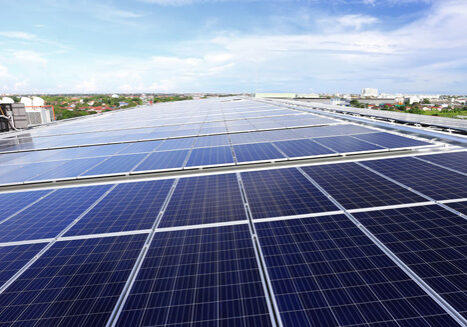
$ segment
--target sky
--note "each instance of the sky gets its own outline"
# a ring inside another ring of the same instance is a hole
[[[378,88],[380,92],[397,93],[467,94],[467,0],[0,0],[2,19],[0,26],[0,94],[48,93],[225,92],[359,93],[365,87]]]

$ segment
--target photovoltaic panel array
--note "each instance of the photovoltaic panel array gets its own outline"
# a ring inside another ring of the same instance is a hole
[[[0,136],[0,326],[345,326],[349,327],[428,326],[466,326],[466,218],[466,202],[465,151],[439,143],[376,128],[344,121],[329,113],[316,114],[276,103],[226,97],[161,104],[98,115]]]
[[[20,326],[33,325],[54,326],[104,326],[111,313],[136,259],[147,235],[128,236],[86,239],[70,241],[57,242],[47,251],[10,286],[0,296],[0,326]]]
[[[362,164],[375,170],[419,192],[436,200],[441,200],[461,198],[467,197],[467,185],[465,176],[455,172],[409,157],[389,159],[362,162]]]
[[[378,175],[354,163],[341,163],[343,164],[323,165],[304,167],[303,170],[316,181],[342,205],[347,209],[351,209],[382,206],[418,202],[423,202],[424,198],[398,185],[393,183]]]
[[[282,318],[285,326],[441,326],[459,326],[456,322],[412,280],[397,266],[344,215],[258,223],[256,226]]]
[[[160,223],[159,227],[167,227],[193,225],[233,221],[242,220],[246,219],[246,216],[236,175],[234,174],[223,174],[197,177],[185,178],[180,179],[170,200]]]
[[[442,295],[457,311],[467,317],[467,276],[466,272],[467,256],[466,250],[467,246],[467,220],[436,205],[358,213],[354,216],[411,268],[438,293]]]
[[[247,225],[232,226],[157,233],[149,249],[145,260],[133,286],[117,326],[271,326],[271,320],[267,306],[250,234]]]

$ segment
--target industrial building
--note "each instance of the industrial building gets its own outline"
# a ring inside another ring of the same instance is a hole
[[[0,326],[339,326],[356,327],[423,326],[434,327],[467,326],[467,159],[465,125],[445,122],[434,127],[427,122],[418,126],[335,110],[334,106],[288,100],[257,99],[248,97],[224,97],[152,105],[95,115],[0,135]]]

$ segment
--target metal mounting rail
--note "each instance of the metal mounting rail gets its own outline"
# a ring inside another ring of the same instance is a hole
[[[332,202],[340,209],[342,210],[349,220],[353,222],[355,226],[361,230],[373,243],[377,246],[401,269],[416,283],[437,303],[456,321],[462,326],[467,326],[467,320],[421,278],[382,242],[371,232],[364,226],[350,213],[331,195],[324,189],[310,176],[300,168],[298,169],[301,173]]]
[[[247,198],[247,196],[240,173],[236,173],[238,183],[241,193],[242,200],[244,204],[245,212],[248,220],[250,233],[252,238],[252,242],[261,278],[266,301],[268,306],[271,319],[273,326],[282,327],[283,325],[281,318],[279,309],[277,304],[272,285],[267,269],[265,260],[261,249],[260,242],[258,238],[254,224],[252,215]]]

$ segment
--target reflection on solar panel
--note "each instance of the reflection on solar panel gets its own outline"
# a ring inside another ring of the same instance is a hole
[[[234,148],[235,154],[238,162],[259,161],[269,160],[276,159],[285,159],[284,155],[279,152],[271,143],[258,143],[254,144],[235,145]]]
[[[344,163],[342,164],[314,166],[302,168],[306,173],[316,181],[342,205],[347,209],[351,209],[382,206],[418,202],[423,202],[424,198],[375,174],[368,170],[354,163]]]
[[[333,137],[326,137],[313,139],[318,143],[335,151],[341,153],[348,153],[364,151],[372,151],[385,149],[383,147],[360,140],[352,137],[346,136],[337,136]]]
[[[23,266],[43,249],[47,243],[38,243],[34,244],[28,244],[24,245],[8,246],[0,247],[0,287],[22,268]]]
[[[254,218],[275,217],[338,210],[336,206],[323,194],[304,177],[298,170],[292,168],[290,169],[284,169],[260,171],[248,172],[241,174],[250,208]]]
[[[116,232],[132,230],[142,230],[151,228],[173,183],[173,180],[155,181],[120,184],[113,190],[75,225],[65,234],[66,236]]]
[[[338,215],[255,224],[282,318],[285,326],[441,326],[459,326],[452,318],[397,266],[369,239],[343,215]]]
[[[447,167],[467,174],[467,150],[462,152],[446,153],[434,155],[428,155],[416,157],[418,158],[429,161],[433,163]]]
[[[173,151],[155,152],[150,154],[150,155],[134,168],[134,171],[145,171],[165,169],[179,168],[183,167],[183,165],[190,150],[176,150],[178,151]]]
[[[402,136],[409,126],[390,134],[377,128],[387,123],[367,120],[357,124],[330,112],[313,111],[299,106],[291,109],[276,101],[251,100],[243,97],[223,97],[139,107],[0,135],[0,326],[259,326],[432,327],[467,326],[467,252],[467,219],[467,195],[466,152],[450,140],[462,141],[462,137],[417,128],[417,134],[429,139],[438,134],[437,142],[429,143]]]
[[[408,157],[403,158],[389,159],[363,162],[363,164],[379,172],[424,194],[437,200],[462,198],[467,197],[467,185],[465,176],[416,159]]]
[[[265,326],[272,326],[249,231],[247,225],[233,226],[158,233],[157,232],[119,320],[117,326]]]
[[[291,140],[287,141],[275,142],[274,143],[277,147],[289,157],[304,157],[309,156],[324,155],[335,154],[337,153],[311,140],[305,139],[300,140]]]
[[[82,176],[87,176],[108,174],[117,173],[123,173],[131,171],[131,170],[148,155],[144,153],[138,153],[140,154],[119,155],[110,157],[104,161],[93,168],[85,172]]]
[[[160,227],[180,226],[242,220],[246,218],[245,212],[237,179],[235,174],[226,174],[222,175],[216,175],[186,178],[180,179],[160,223]]]
[[[223,164],[234,163],[231,150],[227,145],[223,147],[217,147],[201,148],[193,149],[190,155],[186,166],[200,166],[219,165]]]
[[[127,236],[102,238],[57,242],[47,251],[9,287],[0,296],[0,316],[3,324],[11,326],[32,325],[40,323],[44,326],[104,326],[115,304],[136,259],[147,235]]]
[[[383,132],[384,133],[380,133],[362,134],[354,135],[353,137],[384,147],[389,148],[401,148],[408,147],[427,146],[432,144],[426,142],[420,141],[413,139]]]
[[[403,261],[437,292],[443,296],[454,308],[467,318],[467,276],[465,271],[467,259],[466,249],[467,245],[467,220],[456,215],[436,205],[358,213],[354,216],[396,254]]]
[[[90,206],[94,202],[110,188],[106,185],[97,186],[70,188],[59,189],[30,207],[0,224],[0,242],[6,242],[39,239],[56,237],[59,233]]]

